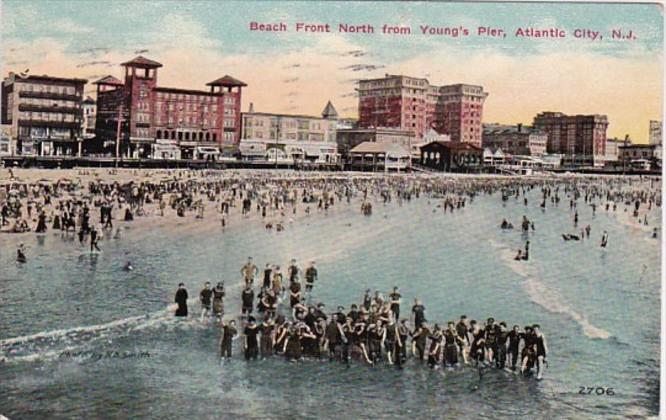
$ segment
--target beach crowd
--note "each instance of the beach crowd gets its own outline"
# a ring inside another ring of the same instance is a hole
[[[452,213],[473,205],[477,196],[495,196],[502,204],[512,200],[529,207],[528,197],[540,197],[536,205],[545,213],[551,207],[565,207],[571,218],[570,230],[560,233],[564,242],[590,240],[595,229],[591,218],[580,215],[601,212],[624,214],[635,226],[650,227],[653,239],[659,236],[658,228],[649,226],[648,210],[661,206],[661,188],[658,178],[593,176],[509,177],[474,177],[421,174],[384,174],[256,171],[198,171],[184,170],[128,171],[127,176],[104,177],[89,170],[80,170],[77,177],[54,179],[24,180],[11,172],[0,181],[0,229],[4,234],[43,235],[50,231],[60,232],[62,238],[77,238],[80,246],[89,247],[91,253],[100,253],[100,238],[107,235],[120,239],[120,226],[144,219],[180,219],[193,221],[214,218],[222,232],[233,224],[260,223],[267,229],[284,230],[297,218],[318,214],[325,216],[338,207],[356,207],[361,214],[372,217],[373,207],[405,204],[421,198],[433,206],[433,212]],[[384,362],[401,368],[410,356],[435,368],[470,364],[536,373],[539,379],[547,362],[548,344],[538,324],[520,326],[489,318],[484,321],[463,317],[440,323],[428,321],[423,303],[416,298],[407,317],[401,317],[402,298],[397,286],[386,295],[368,290],[362,300],[329,311],[323,302],[312,303],[312,291],[320,277],[314,260],[301,269],[294,258],[284,270],[274,263],[259,268],[250,257],[241,270],[241,314],[225,319],[224,301],[227,295],[224,283],[206,284],[200,292],[201,319],[219,319],[221,327],[220,353],[224,358],[232,356],[232,342],[240,336],[245,359],[283,355],[289,360],[326,357],[346,363],[356,360],[373,365]],[[520,231],[525,241],[514,260],[529,262],[531,236],[538,229],[534,221],[523,215],[522,220],[497,220],[499,229]],[[183,283],[176,292],[177,316],[187,316],[188,293]],[[18,244],[16,262],[23,265],[30,262],[29,252],[23,244]],[[600,228],[598,243],[604,249],[610,244],[608,233]],[[128,261],[125,270],[132,270],[136,261]]]

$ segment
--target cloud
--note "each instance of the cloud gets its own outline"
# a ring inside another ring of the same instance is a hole
[[[361,64],[353,64],[340,68],[342,70],[351,70],[355,72],[362,71],[372,71],[386,67],[383,65]]]
[[[570,114],[607,114],[609,119],[608,135],[622,137],[627,133],[639,141],[646,141],[650,119],[661,119],[663,83],[662,77],[663,61],[657,57],[633,57],[629,59],[573,50],[517,57],[491,50],[481,51],[462,60],[444,48],[430,54],[419,56],[395,66],[390,70],[405,74],[417,74],[425,68],[431,68],[433,63],[437,63],[437,67],[447,69],[445,79],[428,79],[433,84],[467,83],[483,85],[489,96],[485,103],[483,120],[511,123],[530,123],[536,114],[543,111],[560,111]]]
[[[94,56],[102,54],[105,54],[110,52],[110,48],[104,47],[90,47],[92,48],[87,48],[82,50],[78,50],[77,53],[83,55],[87,55]]]
[[[76,67],[79,68],[94,66],[102,65],[106,65],[113,64],[107,61],[92,61],[90,62],[77,64]]]
[[[362,50],[351,50],[353,51],[348,51],[340,54],[340,55],[345,56],[351,56],[356,58],[361,57],[362,57],[368,54],[366,51]]]
[[[646,141],[649,119],[662,119],[662,59],[639,46],[626,49],[626,54],[613,56],[578,46],[555,51],[545,43],[539,47],[539,54],[515,54],[510,50],[479,46],[463,50],[455,44],[437,43],[422,52],[416,52],[408,58],[382,59],[385,64],[359,63],[358,51],[374,57],[378,56],[377,47],[363,47],[354,38],[332,33],[311,38],[311,42],[294,48],[276,46],[258,53],[228,51],[223,42],[211,37],[207,30],[189,15],[171,13],[154,22],[147,30],[153,39],[151,43],[142,42],[137,44],[151,53],[147,57],[163,64],[158,73],[158,85],[207,90],[206,83],[227,73],[249,84],[243,90],[243,104],[254,103],[255,108],[273,112],[295,112],[302,114],[317,115],[329,99],[334,99],[342,117],[355,117],[358,100],[353,90],[360,78],[366,78],[381,69],[389,73],[427,77],[432,84],[470,83],[483,85],[490,95],[485,103],[483,120],[511,123],[530,123],[536,113],[547,110],[569,113],[604,113],[610,118],[609,135],[621,137],[628,132],[634,139]],[[23,70],[14,68],[18,63],[30,67],[31,73],[70,77],[111,74],[122,79],[121,63],[130,59],[140,51],[137,45],[98,45],[85,49],[77,48],[76,38],[42,37],[27,41],[5,36],[2,51],[11,53],[3,63],[3,72]]]
[[[109,74],[108,66],[119,67],[120,62],[128,60],[127,55],[117,51],[98,49],[91,51],[70,49],[68,44],[54,38],[43,37],[30,41],[24,41],[13,38],[4,39],[3,47],[15,51],[12,55],[12,60],[2,62],[2,73],[5,74],[10,71],[17,71],[8,63],[13,62],[28,63],[32,74],[45,74],[63,77],[84,77],[91,74]],[[93,54],[100,59],[81,63],[81,56]],[[115,75],[119,77],[120,73]]]
[[[160,19],[154,23],[149,31],[152,32],[151,37],[154,41],[152,46],[147,46],[146,50],[150,49],[154,52],[160,52],[171,49],[184,49],[198,51],[208,49],[217,49],[222,46],[221,42],[210,35],[204,26],[190,15],[186,13],[177,13],[173,12],[165,15]]]

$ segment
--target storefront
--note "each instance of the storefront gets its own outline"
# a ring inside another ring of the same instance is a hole
[[[209,146],[200,146],[195,148],[195,155],[194,159],[197,160],[215,161],[219,160],[220,155],[220,151],[217,147]]]
[[[177,142],[172,140],[168,140],[158,139],[153,147],[153,158],[163,160],[176,160],[181,158],[181,151],[177,144]]]

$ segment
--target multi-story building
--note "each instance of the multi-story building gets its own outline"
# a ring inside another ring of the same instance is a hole
[[[0,124],[0,156],[8,156],[14,154],[13,149],[13,144],[11,138],[11,125],[7,124]]]
[[[83,138],[88,139],[93,138],[95,135],[96,109],[96,103],[94,99],[88,96],[82,101],[83,117]]]
[[[514,125],[489,124],[483,126],[483,148],[489,148],[494,151],[500,149],[505,153],[512,155],[523,155],[540,156],[546,154],[548,135],[544,132],[535,129],[531,127],[520,124]]]
[[[430,85],[427,79],[398,75],[387,75],[383,78],[377,79],[361,80],[358,87],[359,101],[359,128],[390,128],[413,131],[417,137],[421,138],[428,128],[428,107],[426,103],[429,99],[428,93]],[[430,108],[434,108],[434,102]]]
[[[417,145],[414,132],[410,130],[393,129],[385,128],[357,128],[355,129],[341,129],[337,130],[337,141],[338,151],[344,159],[348,158],[350,150],[362,143],[367,142],[389,144],[397,144],[403,146],[405,150],[409,150],[413,147]]]
[[[457,85],[444,86],[440,88],[440,98],[438,102],[434,120],[434,128],[438,131],[450,135],[452,141],[469,143],[480,147],[482,143],[482,127],[483,105],[488,94],[484,92],[481,86],[462,84],[456,84]]]
[[[338,113],[329,100],[320,117],[305,115],[299,115],[257,112],[252,107],[251,112],[242,113],[242,137],[239,147],[242,159],[251,160],[264,160],[273,161],[335,163],[338,159],[336,137]]]
[[[82,102],[83,88],[88,80],[45,76],[22,76],[11,73],[2,83],[1,104],[2,112],[1,116],[2,124],[10,126],[9,135],[14,146],[12,148],[17,154],[47,156],[73,156],[81,154],[82,128]]]
[[[547,153],[564,154],[564,165],[601,165],[605,162],[606,132],[609,123],[606,115],[581,115],[569,116],[559,112],[543,112],[535,116],[533,123],[534,127],[548,134]]]
[[[359,101],[359,128],[390,128],[413,131],[420,141],[431,127],[443,134],[449,134],[453,142],[467,142],[481,146],[483,105],[488,94],[480,86],[461,84],[442,86],[431,85],[427,79],[387,74],[384,78],[361,80],[358,87]]]
[[[660,162],[662,159],[662,144],[632,144],[630,145],[622,145],[618,147],[619,155],[619,159],[621,162],[630,163],[638,161],[644,161],[652,163]]]
[[[605,158],[606,162],[615,162],[619,160],[619,146],[627,146],[633,144],[628,135],[624,139],[614,138],[608,138],[606,141]]]
[[[118,137],[122,154],[130,158],[167,158],[202,159],[217,156],[221,148],[236,148],[240,138],[240,120],[241,90],[246,84],[228,75],[208,83],[209,91],[162,87],[157,85],[157,71],[163,64],[140,56],[121,65],[125,68],[125,79],[124,83],[111,75],[97,81],[97,106],[96,135],[106,142],[115,142]]]
[[[662,121],[657,121],[651,120],[649,124],[649,144],[653,145],[658,144],[662,144]]]

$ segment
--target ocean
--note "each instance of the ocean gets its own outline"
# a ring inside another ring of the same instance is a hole
[[[615,213],[598,206],[596,214],[579,199],[579,225],[575,230],[567,198],[541,211],[539,190],[528,192],[528,207],[521,198],[502,201],[499,194],[478,196],[461,210],[444,213],[439,200],[426,198],[387,205],[375,202],[372,216],[363,216],[355,204],[338,203],[342,208],[327,216],[317,212],[288,224],[283,232],[265,229],[259,221],[232,225],[226,231],[197,228],[194,218],[165,229],[136,229],[131,223],[123,227],[121,239],[105,236],[100,245],[103,252],[93,256],[74,239],[64,239],[56,232],[24,238],[29,250],[29,264],[16,265],[14,248],[0,235],[0,355],[0,413],[11,418],[372,418],[572,418],[642,418],[659,413],[660,240],[651,238],[652,227],[661,227],[661,209],[654,206],[648,215],[650,226],[639,226],[621,204]],[[218,358],[219,326],[199,320],[196,299],[204,281],[226,281],[225,309],[230,317],[240,311],[240,268],[250,255],[261,269],[268,262],[286,266],[293,257],[303,266],[314,258],[320,271],[312,299],[326,303],[328,310],[360,302],[366,288],[387,293],[398,285],[403,297],[401,312],[407,315],[415,297],[423,300],[428,320],[443,325],[464,315],[482,321],[491,316],[510,325],[540,324],[549,345],[548,365],[542,382],[505,371],[465,368],[435,371],[411,359],[402,372],[384,363],[375,367],[315,360],[290,363],[280,357],[246,363],[236,340],[233,359],[222,364]],[[173,317],[173,298],[178,282],[184,282],[190,294],[190,317],[184,320]],[[574,233],[590,223],[592,239],[563,242],[561,233]],[[516,263],[512,256],[530,239],[530,261]],[[523,215],[534,221],[535,230],[524,237],[518,226]],[[503,217],[513,222],[517,230],[498,229]],[[609,246],[603,250],[599,245],[603,230],[609,233]],[[122,270],[127,260],[131,260],[135,271]]]

